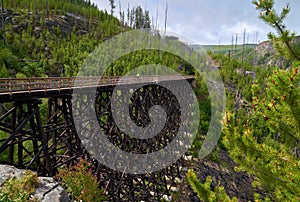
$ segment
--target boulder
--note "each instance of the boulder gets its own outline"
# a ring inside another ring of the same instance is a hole
[[[35,189],[35,191],[33,197],[38,199],[38,201],[45,202],[69,202],[70,200],[67,193],[60,184],[50,177],[38,177],[38,183]],[[12,166],[6,165],[0,165],[0,186],[8,179],[13,177],[20,178],[22,177],[25,171],[26,170],[20,169],[18,169]]]

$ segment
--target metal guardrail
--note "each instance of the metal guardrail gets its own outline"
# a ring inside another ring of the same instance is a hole
[[[22,91],[30,93],[36,91],[60,90],[63,89],[73,89],[75,85],[78,88],[82,88],[98,86],[118,85],[127,84],[143,83],[152,82],[171,81],[182,80],[181,76],[174,75],[166,76],[154,76],[149,76],[110,76],[94,77],[96,76],[88,77],[60,77],[38,78],[26,78],[22,79],[14,78],[0,78],[0,94],[11,94],[15,92],[18,92]],[[184,79],[193,79],[195,76],[185,76]]]

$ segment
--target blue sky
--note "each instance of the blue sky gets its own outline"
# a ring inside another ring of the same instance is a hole
[[[246,36],[245,41],[249,43],[267,41],[267,35],[272,29],[257,18],[259,13],[251,2],[253,0],[169,0],[168,2],[168,13],[167,30],[189,39],[188,43],[207,44],[231,44],[233,35],[235,40],[236,33],[238,36],[238,43],[242,43],[244,29],[246,32]],[[140,5],[150,11],[150,13],[155,22],[157,10],[158,10],[158,25],[162,30],[164,26],[166,0],[121,0],[121,8],[126,11],[129,2],[130,7]],[[300,34],[300,25],[299,21],[300,15],[300,0],[275,0],[275,7],[277,10],[283,8],[288,2],[291,7],[291,11],[287,19],[286,24],[289,29]],[[91,0],[96,3],[100,9],[110,11],[109,0]],[[118,17],[119,1],[116,0],[116,7],[115,16]]]

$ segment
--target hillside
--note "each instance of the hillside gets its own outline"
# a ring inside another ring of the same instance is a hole
[[[198,51],[201,49],[203,49],[213,54],[229,55],[233,58],[238,59],[242,59],[242,58],[252,66],[271,67],[276,66],[285,69],[290,67],[291,63],[277,52],[273,45],[271,41],[265,41],[258,44],[245,44],[243,49],[243,45],[231,46],[233,45],[201,45],[195,44],[190,46],[195,50]],[[295,45],[300,44],[300,36],[297,36],[294,41]]]
[[[271,67],[274,66],[285,69],[291,67],[291,63],[276,51],[271,41],[266,41],[257,45],[253,50],[248,56],[250,63],[255,66]],[[300,36],[297,36],[293,41],[294,45],[299,47],[300,43]]]
[[[151,87],[150,93],[145,88],[141,88],[119,99],[121,108],[128,110],[127,106],[123,107],[125,99],[130,98],[129,110],[130,118],[139,126],[146,126],[151,120],[153,106],[161,106],[166,110],[168,101],[173,101],[167,114],[174,122],[165,124],[167,138],[159,139],[158,135],[154,136],[150,148],[146,141],[131,137],[121,130],[129,124],[127,122],[119,127],[115,122],[114,111],[124,120],[126,115],[122,110],[116,110],[112,101],[113,89],[110,87],[94,95],[83,94],[82,100],[75,99],[75,118],[71,106],[73,96],[54,96],[36,100],[29,86],[27,93],[34,99],[20,102],[0,103],[0,163],[15,163],[19,166],[30,165],[26,169],[34,169],[40,166],[47,166],[47,159],[39,162],[38,157],[45,158],[48,151],[53,156],[59,179],[64,183],[71,195],[77,193],[84,198],[75,199],[93,201],[86,198],[85,193],[97,198],[96,194],[105,195],[109,197],[106,201],[137,201],[134,197],[139,197],[140,201],[300,201],[300,98],[300,57],[300,38],[288,31],[282,23],[288,11],[288,6],[283,10],[283,14],[277,15],[273,8],[274,0],[258,0],[253,2],[260,11],[259,18],[278,29],[272,43],[268,41],[259,44],[237,45],[193,45],[189,47],[178,40],[177,49],[186,51],[186,55],[192,52],[190,48],[206,50],[213,61],[204,59],[203,67],[213,63],[213,68],[203,68],[204,72],[197,72],[192,64],[175,54],[155,49],[145,49],[134,51],[117,58],[107,67],[103,65],[105,76],[121,76],[139,67],[149,65],[144,73],[156,74],[160,71],[151,67],[164,66],[186,75],[194,75],[193,89],[197,98],[196,107],[199,107],[200,122],[196,136],[190,149],[182,158],[183,165],[174,165],[175,172],[171,169],[161,172],[148,173],[144,175],[127,173],[126,166],[122,172],[115,172],[111,169],[102,169],[102,163],[81,154],[70,155],[78,146],[72,147],[77,134],[74,129],[75,120],[87,130],[86,134],[93,138],[93,146],[98,132],[90,118],[81,114],[79,108],[88,113],[96,111],[97,120],[114,145],[125,151],[148,154],[159,151],[178,131],[169,126],[173,124],[179,127],[187,122],[182,115],[176,117],[178,112],[182,113],[186,108],[177,107],[177,98],[168,92]],[[83,62],[98,44],[125,31],[150,26],[149,13],[138,6],[127,10],[119,20],[87,0],[4,0],[4,6],[0,22],[0,78],[51,77],[76,76]],[[104,49],[104,62],[110,56],[118,55],[114,48],[118,46],[121,53],[127,53],[124,47],[133,47],[140,43],[138,36],[123,45],[119,44]],[[209,145],[217,144],[213,151],[203,159],[198,158],[206,140],[210,140]],[[22,188],[11,188],[10,184],[19,185],[13,178],[5,184],[10,195],[12,190],[20,190],[22,195],[27,185]],[[215,99],[214,87],[221,94],[226,96],[226,100]],[[219,129],[222,122],[220,137],[209,136],[209,132],[216,134]],[[4,201],[3,189],[0,185],[0,201]],[[10,79],[8,84],[3,84],[5,90],[12,88]],[[108,159],[113,159],[109,152],[103,152]],[[220,74],[222,82],[218,83],[214,81]],[[137,71],[134,78],[144,78]],[[13,97],[11,92],[5,92],[7,97]],[[218,108],[224,108],[225,113],[218,112]],[[214,83],[225,85],[224,90]],[[95,101],[91,104],[87,101],[96,97]],[[58,85],[56,91],[60,93],[62,88]],[[195,123],[186,123],[194,129]],[[124,22],[124,16],[128,17],[129,21]],[[98,73],[87,68],[89,73]],[[175,42],[178,38],[168,37]],[[152,102],[156,97],[160,102]],[[184,105],[189,108],[193,103]],[[62,168],[64,162],[69,165]],[[59,160],[69,158],[66,162]],[[147,44],[151,42],[147,37]],[[206,74],[212,77],[207,79]],[[61,83],[59,78],[57,84]]]
[[[228,54],[229,50],[232,54],[238,54],[242,52],[243,48],[244,48],[244,51],[248,51],[253,49],[256,45],[257,44],[245,44],[244,46],[240,44],[236,45],[203,45],[195,44],[190,46],[197,51],[201,49],[203,49],[207,51],[209,51],[213,53]]]
[[[111,16],[105,11],[101,11],[93,4],[87,3],[84,1],[77,1],[77,4],[65,0],[51,1],[39,1],[35,6],[33,1],[14,1],[6,0],[4,3],[4,14],[3,12],[4,26],[1,20],[1,36],[0,55],[0,77],[25,77],[64,76],[74,76],[85,58],[95,47],[99,43],[119,33],[125,29],[116,18]]]

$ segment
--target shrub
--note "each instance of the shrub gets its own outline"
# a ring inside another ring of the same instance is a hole
[[[197,193],[198,198],[208,202],[216,201],[220,201],[233,202],[238,200],[235,198],[230,199],[230,198],[226,193],[223,187],[219,185],[214,188],[214,191],[212,191],[210,187],[211,187],[212,180],[211,176],[208,176],[205,183],[202,184],[198,178],[197,177],[194,171],[190,169],[187,174],[187,179],[194,192]]]
[[[38,178],[37,174],[31,171],[26,170],[23,176],[19,179],[15,177],[14,178],[10,178],[5,181],[0,188],[0,201],[9,202],[22,202],[27,201],[32,202],[38,200],[35,198],[31,198],[34,192],[35,188],[35,187],[38,183]]]
[[[66,169],[60,169],[59,172],[58,177],[62,179],[61,180],[62,184],[65,188],[71,195],[73,200],[80,201],[80,200],[85,201],[89,201],[95,202],[107,200],[103,193],[103,189],[100,189],[97,180],[96,176],[92,175],[91,169],[88,169],[90,164],[86,160],[80,159],[80,160],[76,165]]]

